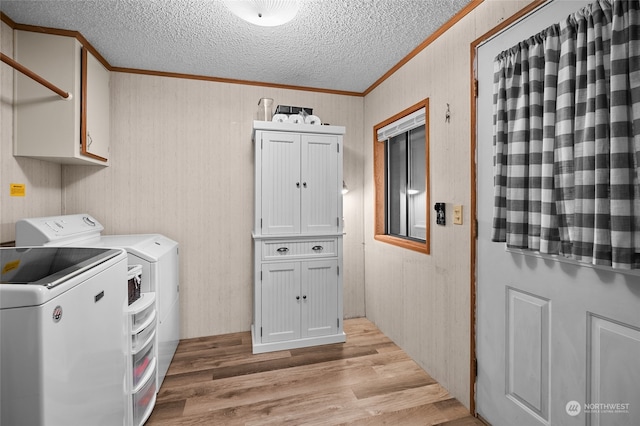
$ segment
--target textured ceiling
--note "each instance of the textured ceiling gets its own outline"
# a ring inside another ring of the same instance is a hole
[[[471,1],[469,0],[304,0],[296,18],[289,23],[276,27],[258,27],[243,21],[230,13],[221,0],[22,0],[18,1],[0,0],[0,10],[16,23],[79,31],[113,67],[177,73],[362,93]]]

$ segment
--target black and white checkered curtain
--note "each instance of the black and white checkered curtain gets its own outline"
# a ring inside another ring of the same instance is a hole
[[[638,179],[640,159],[640,0],[600,0],[578,11],[561,22],[546,29],[497,56],[494,62],[494,217],[492,241],[506,242],[508,247],[534,250],[549,254],[560,254],[580,261],[626,269],[640,268],[640,184]]]

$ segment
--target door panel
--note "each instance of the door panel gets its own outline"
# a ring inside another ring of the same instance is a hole
[[[604,425],[628,425],[637,424],[637,417],[632,417],[631,407],[623,404],[631,405],[640,401],[640,387],[637,382],[640,377],[640,363],[637,358],[640,353],[640,330],[635,327],[590,314],[590,341],[591,350],[588,374],[589,378],[588,382],[590,401],[625,401],[617,405],[587,407],[593,412],[591,416],[591,424],[595,426]]]
[[[303,184],[302,193],[302,233],[335,233],[338,229],[338,200],[339,196],[338,189],[342,185],[337,182],[338,174],[338,138],[333,135],[302,135],[302,180]]]
[[[262,343],[275,342],[300,338],[300,311],[301,307],[300,292],[300,263],[296,262],[289,263],[262,264],[262,331]]]
[[[506,351],[507,397],[542,419],[548,419],[549,393],[549,366],[550,304],[548,300],[507,287],[507,301],[506,316],[508,320],[506,328]]]
[[[592,1],[555,0],[547,3],[517,24],[501,33],[478,48],[477,59],[478,96],[477,103],[477,186],[476,190],[478,230],[476,269],[476,349],[477,363],[476,404],[477,412],[494,426],[561,425],[640,425],[640,386],[637,382],[640,372],[640,274],[593,267],[564,259],[515,250],[507,250],[504,243],[490,242],[493,214],[493,60],[496,55],[583,7]],[[589,407],[601,407],[593,404],[619,404],[628,411],[614,413],[603,413]]]
[[[82,153],[107,162],[109,156],[110,134],[110,73],[94,56],[83,47],[83,51],[86,51],[86,63],[83,64],[83,79],[86,83],[86,91],[83,95],[83,98],[86,103],[85,109],[86,133],[81,135]],[[85,58],[83,52],[83,61]]]
[[[264,132],[262,142],[262,213],[262,234],[291,234],[300,232],[300,196],[301,188],[300,165],[300,135],[287,133]]]
[[[302,329],[305,337],[311,337],[336,334],[338,329],[338,289],[337,260],[305,262],[303,268],[302,284],[303,304]]]

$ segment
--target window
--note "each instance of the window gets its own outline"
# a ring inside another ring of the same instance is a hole
[[[388,243],[424,253],[429,253],[429,226],[428,143],[428,122],[427,118],[428,100],[424,100],[374,127],[374,163],[376,208],[375,209],[375,239]]]

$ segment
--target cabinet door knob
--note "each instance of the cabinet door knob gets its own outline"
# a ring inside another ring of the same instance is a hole
[[[305,296],[304,294],[303,299],[306,300],[307,298],[306,294]]]
[[[311,248],[313,249],[311,250],[316,251],[321,251],[323,250],[323,246],[318,245]]]
[[[286,253],[290,250],[286,247],[281,247],[277,249],[277,252],[280,253]]]
[[[300,182],[296,182],[296,187],[299,188],[300,188]]]
[[[305,182],[303,182],[303,187],[306,188],[307,188],[307,183]]]
[[[296,296],[296,300],[300,300],[300,296]]]

